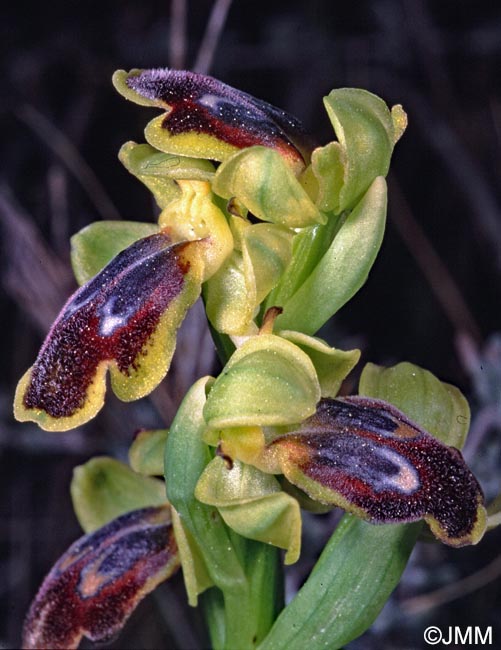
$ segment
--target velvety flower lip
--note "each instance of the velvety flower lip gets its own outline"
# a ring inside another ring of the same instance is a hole
[[[169,505],[132,511],[115,519],[103,527],[77,540],[56,563],[44,581],[30,608],[23,630],[23,649],[68,649],[77,648],[83,635],[93,641],[105,641],[115,636],[122,628],[134,609],[143,597],[171,575],[179,566],[177,548],[172,529]]]
[[[130,74],[126,80],[127,86],[146,99],[160,102],[169,110],[161,125],[173,135],[190,132],[203,133],[212,135],[240,149],[255,145],[261,145],[278,149],[287,157],[303,161],[302,150],[308,139],[299,120],[279,108],[225,84],[214,78],[193,72],[160,68],[140,71],[138,75]]]
[[[152,390],[167,370],[174,344],[171,340],[185,311],[193,301],[184,294],[198,293],[200,289],[191,287],[191,263],[187,253],[190,246],[196,246],[196,242],[172,243],[168,234],[161,232],[137,241],[116,256],[102,271],[70,297],[48,334],[34,365],[20,382],[16,396],[15,413],[19,420],[33,419],[45,428],[60,430],[76,426],[92,417],[101,408],[104,398],[106,369],[111,367],[114,390],[123,399],[134,399]],[[165,348],[156,361],[151,353],[154,346]],[[183,310],[179,306],[184,299],[187,303]]]
[[[338,505],[374,523],[409,522],[423,518],[428,522],[433,533],[444,542],[455,547],[478,542],[485,529],[485,510],[481,488],[457,449],[445,445],[422,429],[391,404],[380,400],[356,396],[344,398],[321,400],[315,414],[306,420],[297,431],[278,437],[269,447],[269,452],[277,455],[284,474],[293,483],[321,502]]]

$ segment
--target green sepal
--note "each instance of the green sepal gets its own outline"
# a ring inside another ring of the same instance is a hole
[[[386,368],[369,363],[364,367],[360,379],[359,390],[360,394],[372,397],[378,397],[384,393],[384,399],[403,411],[410,419],[415,421],[435,437],[448,445],[461,449],[464,445],[470,422],[470,409],[467,401],[458,388],[439,380],[429,371],[407,362],[402,362],[392,367]]]
[[[306,582],[288,606],[282,611],[265,640],[258,646],[258,650],[287,650],[303,648],[310,650],[337,650],[363,633],[373,623],[398,582],[421,529],[420,524],[374,526],[349,515],[345,515],[325,548]]]
[[[183,525],[182,520],[176,510],[172,507],[172,521],[181,565],[183,573],[183,577],[188,599],[188,604],[193,607],[196,607],[198,603],[198,596],[209,588],[214,584],[209,575],[202,553],[189,529]]]
[[[336,397],[343,381],[359,361],[361,353],[358,349],[347,351],[333,348],[320,338],[289,330],[282,330],[275,333],[280,336],[300,347],[310,358],[315,368],[319,380],[322,397]]]
[[[79,285],[83,285],[94,277],[119,253],[138,240],[158,232],[158,226],[154,224],[128,221],[109,221],[95,222],[87,226],[71,237],[71,261],[74,274]]]
[[[312,167],[319,184],[318,204],[320,209],[333,212],[337,214],[354,206],[376,178],[387,174],[394,145],[405,127],[404,113],[400,105],[394,114],[395,120],[384,102],[378,97],[364,90],[345,88],[332,91],[323,101],[339,141],[316,149],[312,155]]]
[[[163,476],[164,470],[164,450],[168,433],[168,429],[160,429],[158,430],[142,430],[137,433],[129,450],[128,455],[129,463],[134,471],[147,476]]]
[[[129,142],[123,145],[122,150],[129,148],[131,149],[129,157],[131,163],[139,174],[150,176],[174,179],[175,180],[197,180],[210,181],[214,175],[215,171],[215,167],[210,161],[203,159],[165,153],[158,150],[148,144],[137,144],[133,142]]]
[[[224,198],[229,199],[235,196],[258,219],[283,225],[289,228],[299,228],[318,223],[325,223],[327,219],[316,207],[300,184],[291,168],[277,151],[266,147],[254,146],[242,150],[221,164],[213,179],[213,191]]]
[[[297,330],[312,335],[353,296],[365,282],[381,245],[385,228],[387,199],[386,184],[382,177],[378,177],[341,226],[328,249],[310,275],[289,299],[277,306],[283,307],[283,312],[276,320],[276,328]]]
[[[501,495],[499,495],[487,506],[487,513],[488,517],[487,522],[487,529],[488,531],[498,527],[501,523]]]
[[[298,502],[292,497],[281,490],[277,478],[236,460],[229,467],[221,457],[216,457],[207,466],[201,476],[195,491],[195,497],[203,503],[217,507],[226,524],[242,536],[287,550],[284,563],[291,564],[299,559],[301,539],[301,516]]]
[[[88,533],[98,529],[110,521],[130,511],[150,506],[166,505],[167,501],[165,493],[165,485],[163,481],[144,476],[135,472],[126,465],[112,458],[106,457],[95,457],[86,463],[75,468],[70,488],[74,511],[83,530]]]
[[[242,335],[247,333],[262,301],[279,281],[291,258],[292,233],[279,225],[262,223],[253,225],[241,218],[231,216],[230,221],[235,242],[235,248],[216,274],[208,282],[204,291],[207,316],[214,327],[220,332],[232,335]]]
[[[119,159],[129,172],[141,181],[153,194],[157,203],[161,209],[165,208],[171,201],[179,197],[181,191],[175,181],[180,179],[193,180],[209,180],[214,176],[214,166],[207,160],[191,158],[180,155],[174,155],[159,151],[148,144],[137,144],[133,142],[127,142],[120,148]]]
[[[271,334],[261,334],[250,338],[237,349],[214,384],[208,397],[204,410],[204,417],[209,428],[237,427],[242,426],[277,426],[300,422],[313,413],[320,396],[320,387],[314,366],[307,354],[297,346],[282,338]]]
[[[290,263],[275,289],[271,292],[266,301],[265,308],[285,304],[307,279],[329,248],[337,230],[342,223],[342,218],[332,216],[325,225],[317,225],[302,229],[294,236],[292,244],[292,257]]]

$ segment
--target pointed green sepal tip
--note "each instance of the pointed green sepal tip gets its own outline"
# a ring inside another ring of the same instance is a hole
[[[339,213],[354,206],[376,177],[387,175],[394,145],[404,132],[407,122],[405,113],[399,104],[390,111],[382,99],[371,93],[361,89],[343,88],[334,90],[324,99],[324,104],[335,131],[338,141],[315,149],[312,155],[312,169],[318,181],[318,194],[317,203],[322,210]]]
[[[168,433],[168,429],[159,429],[157,430],[141,430],[137,432],[129,449],[128,457],[131,468],[136,472],[148,476],[163,476],[164,470],[164,451]]]
[[[347,351],[331,347],[320,338],[289,330],[281,330],[276,333],[301,348],[310,358],[315,368],[319,380],[322,397],[335,397],[339,391],[342,383],[360,360],[361,351],[357,349]]]

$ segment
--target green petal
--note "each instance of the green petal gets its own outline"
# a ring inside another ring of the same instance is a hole
[[[147,476],[162,476],[164,472],[164,450],[168,433],[168,429],[162,429],[158,430],[142,430],[136,435],[128,453],[129,463],[134,471]]]
[[[346,219],[336,235],[328,250],[300,288],[284,303],[277,305],[283,307],[283,313],[276,319],[277,328],[297,330],[312,335],[353,296],[365,282],[379,250],[383,238],[386,215],[386,184],[383,178],[379,177],[373,183],[367,192]]]
[[[161,212],[159,219],[160,227],[170,233],[173,238],[178,241],[191,241],[200,240],[200,250],[198,263],[204,263],[203,281],[207,280],[216,272],[233,250],[234,243],[232,234],[225,216],[216,204],[208,182],[195,180],[178,180],[181,192],[180,196]]]
[[[353,207],[376,178],[387,174],[395,141],[403,133],[405,112],[400,108],[394,114],[395,121],[385,103],[378,97],[364,90],[345,88],[332,91],[323,101],[339,141],[315,150],[312,155],[312,167],[317,176],[319,184],[319,204],[322,209],[339,213],[346,209]]]
[[[213,181],[213,191],[227,200],[236,196],[251,213],[259,219],[283,225],[292,228],[304,227],[316,223],[326,223],[326,217],[315,206],[289,166],[277,151],[264,147],[256,146],[242,150],[223,163],[218,169]]]
[[[237,460],[229,468],[222,458],[216,457],[208,465],[201,476],[195,491],[196,498],[204,503],[217,507],[226,524],[242,536],[287,550],[284,563],[291,564],[299,559],[301,536],[301,518],[299,504],[293,497],[281,491],[279,483],[275,478]]]
[[[163,505],[167,503],[164,482],[138,474],[126,465],[114,459],[107,457],[95,457],[83,465],[75,467],[71,484],[71,495],[75,512],[81,526],[86,533],[94,531],[117,517],[130,511],[145,507]]]
[[[454,386],[440,381],[429,371],[407,362],[403,362],[392,367],[386,368],[369,363],[365,366],[360,379],[359,392],[364,395],[376,397],[384,393],[385,399],[404,411],[409,418],[415,421],[441,441],[459,449],[463,447],[469,427],[470,419],[470,411],[468,403],[460,391]]]
[[[343,381],[359,361],[361,352],[357,349],[348,351],[333,348],[320,338],[312,337],[302,333],[288,330],[281,330],[276,333],[299,347],[309,356],[313,363],[319,380],[322,397],[335,397],[339,390]]]
[[[292,234],[283,227],[272,224],[251,224],[241,218],[232,217],[230,222],[237,248],[231,254],[219,270],[206,285],[204,294],[208,318],[214,327],[220,332],[231,335],[243,335],[247,333],[257,313],[260,303],[278,282],[290,260],[291,252]]]
[[[152,192],[159,207],[163,209],[173,200],[179,197],[180,191],[175,181],[179,179],[198,180],[210,180],[214,174],[214,167],[209,161],[164,153],[146,144],[137,144],[133,142],[126,142],[119,151],[119,158],[129,172],[136,177]]]
[[[310,359],[299,347],[277,336],[265,334],[261,334],[246,341],[232,356],[222,373],[214,383],[204,408],[204,418],[210,428],[216,428],[246,426],[275,426],[299,422],[313,413],[320,396],[320,388],[314,367]]]
[[[92,223],[71,237],[71,261],[74,273],[79,285],[83,285],[96,275],[118,254],[139,239],[158,232],[158,226],[154,224],[128,221],[101,221]]]

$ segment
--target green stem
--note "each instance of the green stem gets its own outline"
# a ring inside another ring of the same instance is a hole
[[[326,225],[318,225],[305,229],[295,237],[291,262],[279,283],[266,299],[263,314],[270,306],[283,306],[287,301],[299,288],[310,275],[328,249],[333,239],[344,221],[344,215],[338,216],[331,215]]]
[[[260,646],[258,650],[322,650],[327,647],[331,650],[336,650],[363,633],[374,621],[398,582],[422,527],[422,523],[374,526],[350,515],[345,515],[338,526],[305,584],[279,616],[269,634]]]
[[[201,595],[201,602],[208,628],[213,650],[223,650],[225,639],[225,610],[223,594],[218,588],[211,588]]]
[[[165,455],[165,472],[168,498],[178,513],[182,523],[190,532],[205,563],[209,576],[222,595],[209,597],[209,611],[217,615],[217,620],[209,625],[214,647],[226,650],[252,650],[267,634],[276,616],[278,551],[271,547],[239,536],[226,526],[216,509],[199,502],[194,495],[195,488],[201,474],[211,457],[209,449],[201,437],[204,429],[203,409],[206,389],[210,380],[204,378],[195,383],[184,399],[172,424],[167,441]],[[222,623],[223,619],[222,604],[224,604],[224,632]]]

